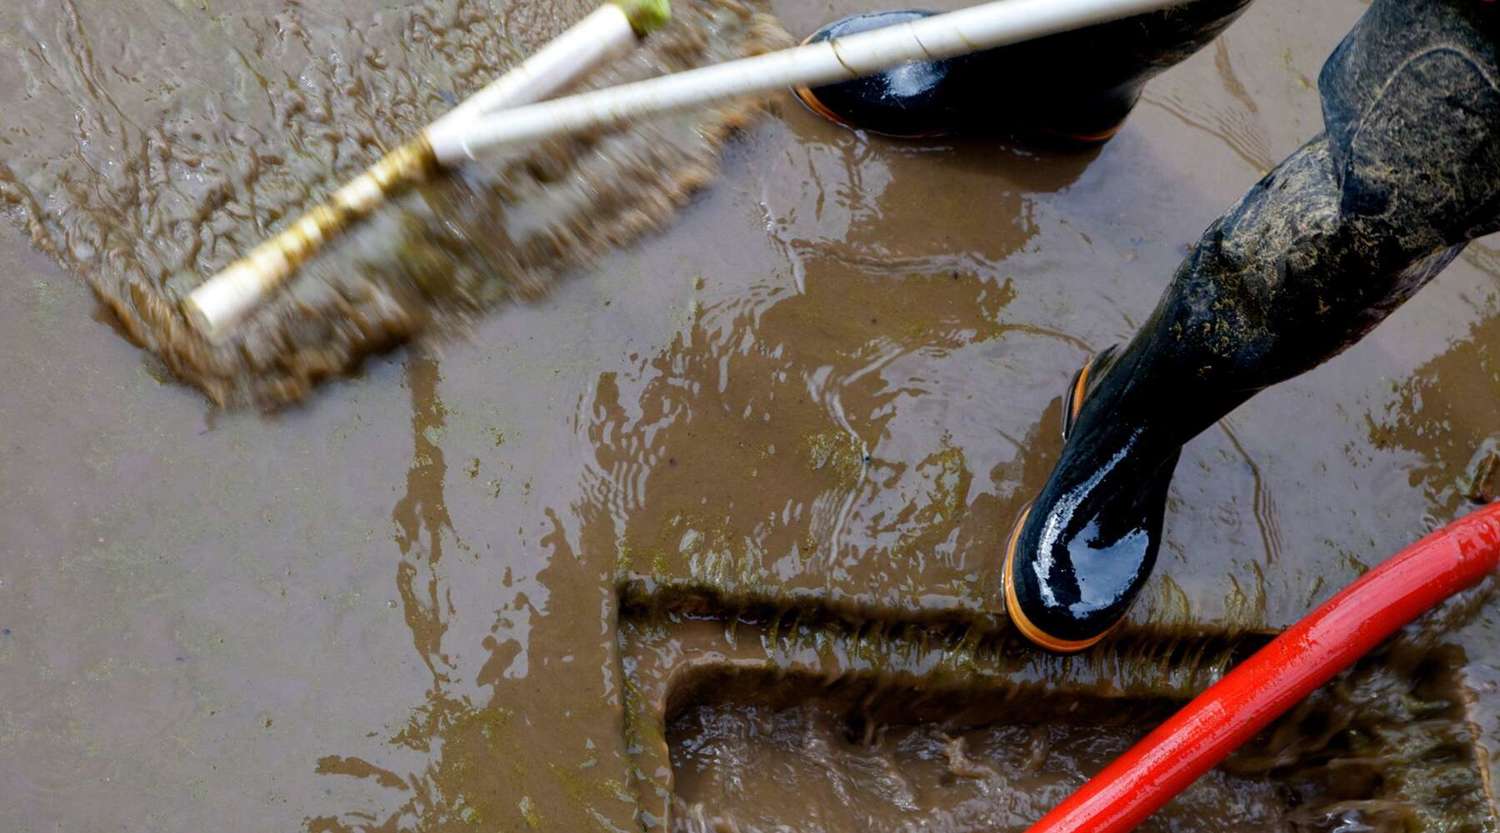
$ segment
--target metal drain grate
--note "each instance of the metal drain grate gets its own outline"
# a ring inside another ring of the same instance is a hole
[[[1126,633],[1082,657],[1056,657],[1033,651],[998,619],[953,617],[925,622],[889,622],[811,607],[783,610],[753,605],[730,610],[711,597],[689,594],[627,595],[620,633],[626,692],[626,727],[644,828],[655,831],[854,830],[872,829],[1019,830],[1269,638],[1265,635]],[[1494,817],[1454,669],[1463,661],[1454,650],[1398,639],[1318,693],[1163,811],[1145,830],[1202,831],[1489,831]]]

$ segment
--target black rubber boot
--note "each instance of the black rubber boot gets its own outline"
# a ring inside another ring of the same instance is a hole
[[[949,82],[955,64],[951,61],[910,63],[877,75],[838,84],[815,88],[799,87],[793,91],[814,112],[839,125],[899,137],[915,137],[939,135],[952,129],[959,121],[958,102],[952,101],[954,85]],[[920,11],[894,11],[856,15],[834,22],[814,33],[807,42],[820,42],[927,17],[932,13]]]
[[[1199,0],[1189,5],[945,61],[914,62],[870,78],[794,91],[811,110],[841,125],[902,138],[960,133],[1009,134],[1033,141],[1092,144],[1110,139],[1136,104],[1147,80],[1205,46],[1236,18],[1250,0]],[[808,42],[825,41],[932,15],[924,11],[897,11],[856,15],[825,26],[809,38]]]
[[[1078,405],[1059,463],[1006,547],[1005,590],[1010,618],[1035,643],[1056,651],[1078,651],[1098,641],[1122,619],[1149,576],[1158,552],[1168,484],[1182,445],[1262,389],[1314,368],[1356,342],[1455,258],[1468,241],[1500,228],[1500,63],[1497,46],[1500,15],[1478,0],[1377,0],[1325,65],[1319,81],[1327,130],[1289,157],[1252,189],[1239,205],[1211,226],[1180,268],[1150,320],[1125,348],[1094,361],[1069,395]]]

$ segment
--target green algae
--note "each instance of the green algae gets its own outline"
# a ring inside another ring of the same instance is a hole
[[[851,488],[857,485],[864,471],[865,459],[864,445],[856,436],[843,432],[821,432],[805,437],[802,446],[802,452],[810,469],[817,471],[827,470],[833,474],[840,485],[846,488]]]
[[[69,307],[68,299],[64,298],[57,287],[45,280],[32,280],[33,299],[32,318],[34,323],[41,328],[51,328],[56,327],[65,309]]]
[[[1500,436],[1492,436],[1485,439],[1477,449],[1457,484],[1459,493],[1472,504],[1488,504],[1500,498]]]
[[[528,795],[523,795],[518,803],[518,808],[522,816],[528,827],[534,830],[538,830],[542,828],[542,817],[534,801]]]
[[[954,445],[951,434],[944,434],[940,441],[941,447],[918,463],[915,470],[927,487],[924,499],[911,502],[894,521],[903,530],[893,549],[893,555],[906,560],[924,559],[933,555],[949,543],[952,536],[964,519],[973,480],[963,450]]]

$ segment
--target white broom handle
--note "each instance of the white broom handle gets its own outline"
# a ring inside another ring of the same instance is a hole
[[[548,137],[613,126],[635,119],[774,91],[791,86],[816,86],[868,76],[914,60],[940,60],[1179,5],[1188,0],[1002,0],[854,35],[514,109],[480,119],[463,136],[458,148],[471,159],[493,149],[536,141]]]
[[[425,132],[440,160],[454,158],[454,137],[468,131],[477,119],[499,110],[525,105],[547,98],[573,82],[582,74],[628,51],[638,43],[637,35],[625,10],[615,3],[605,3],[503,76],[490,84],[427,127]]]
[[[442,165],[464,154],[454,141],[480,119],[495,110],[540,100],[564,88],[597,67],[635,46],[644,29],[662,24],[665,6],[657,0],[617,0],[605,3],[539,51],[426,128],[422,136]],[[289,233],[301,230],[291,245],[286,231],[268,241],[191,291],[183,306],[190,320],[201,332],[217,342],[291,278],[300,262],[343,228],[323,227],[316,216],[308,214],[288,228]],[[388,198],[384,175],[377,176],[368,171],[333,194],[334,216],[342,227],[373,211]],[[301,253],[296,257],[288,256],[289,245]],[[376,166],[389,165],[390,156]]]

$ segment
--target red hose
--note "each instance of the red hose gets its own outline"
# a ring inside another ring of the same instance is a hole
[[[1431,535],[1375,568],[1268,644],[1151,733],[1029,829],[1028,833],[1124,833],[1134,828],[1290,708],[1406,624],[1455,593],[1474,586],[1500,565],[1500,503],[1472,514]]]

